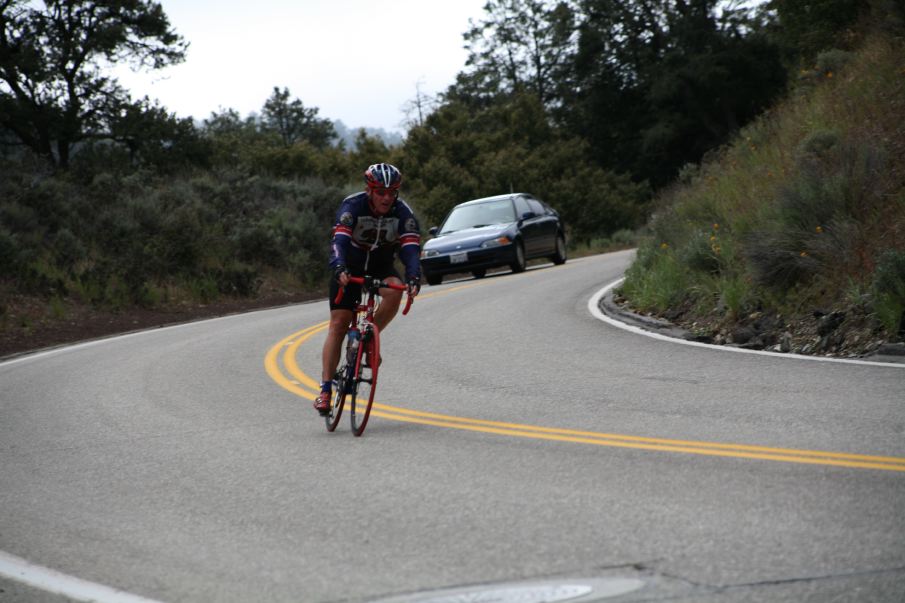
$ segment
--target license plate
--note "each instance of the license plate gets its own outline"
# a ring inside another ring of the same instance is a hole
[[[467,252],[461,252],[455,253],[450,255],[450,263],[454,264],[466,262],[468,257]]]

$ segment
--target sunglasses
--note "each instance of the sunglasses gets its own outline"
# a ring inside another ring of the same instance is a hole
[[[395,196],[399,193],[397,189],[387,188],[371,188],[372,192],[377,195],[385,197],[386,196]]]

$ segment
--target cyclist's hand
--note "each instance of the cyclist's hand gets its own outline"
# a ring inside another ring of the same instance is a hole
[[[345,266],[340,265],[336,267],[334,271],[334,275],[337,281],[341,287],[345,287],[349,282],[350,274],[348,270]]]
[[[420,291],[420,277],[413,277],[409,278],[406,284],[407,286],[407,294],[413,297],[417,296]]]

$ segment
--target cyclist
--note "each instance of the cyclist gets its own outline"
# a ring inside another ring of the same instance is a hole
[[[380,163],[369,166],[364,174],[366,190],[344,199],[337,213],[333,233],[330,262],[333,273],[329,286],[330,323],[322,354],[322,371],[321,392],[315,400],[314,407],[322,415],[328,413],[332,389],[332,380],[340,358],[342,343],[354,314],[354,309],[361,299],[361,285],[349,283],[349,276],[362,276],[366,274],[392,283],[404,284],[393,264],[397,254],[405,268],[405,283],[409,295],[416,296],[420,288],[420,227],[412,210],[398,195],[402,178],[399,169],[387,163]],[[373,318],[376,326],[381,333],[397,313],[402,296],[402,291],[386,288],[379,290],[382,300]],[[344,295],[339,305],[334,302],[340,287],[345,287]]]

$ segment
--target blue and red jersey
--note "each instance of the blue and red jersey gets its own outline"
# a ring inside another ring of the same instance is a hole
[[[378,216],[371,212],[367,192],[360,192],[344,199],[336,215],[331,248],[330,266],[333,270],[338,266],[365,270],[367,265],[391,266],[396,252],[404,265],[406,280],[420,277],[420,227],[411,208],[401,199],[395,200],[386,215]]]

